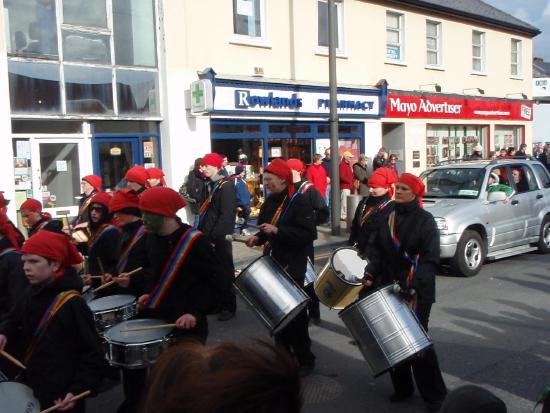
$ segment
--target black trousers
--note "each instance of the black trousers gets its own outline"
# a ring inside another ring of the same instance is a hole
[[[309,302],[307,307],[309,316],[309,318],[320,318],[320,309],[319,300],[315,293],[314,288],[314,283],[312,283],[305,287],[304,286],[304,290],[311,300]]]
[[[311,350],[311,341],[308,330],[308,319],[305,307],[281,332],[275,335],[275,343],[284,347],[295,357],[301,366],[313,366],[315,362],[315,357]]]
[[[432,347],[419,356],[408,362],[398,365],[390,374],[396,395],[405,397],[412,394],[414,390],[413,377],[419,392],[425,402],[430,403],[438,403],[443,401],[447,393],[447,389],[442,376],[435,349]],[[419,303],[417,307],[417,315],[420,322],[427,332],[428,330],[428,324],[431,308],[431,304],[423,304]]]
[[[236,298],[235,291],[233,287],[233,283],[235,275],[235,271],[232,252],[232,242],[224,238],[216,238],[212,240],[216,254],[222,263],[224,281],[226,287],[220,301],[221,301],[221,311],[225,310],[235,314],[236,308]]]

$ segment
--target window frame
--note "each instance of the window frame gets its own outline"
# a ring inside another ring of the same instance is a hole
[[[486,74],[486,33],[480,30],[472,29],[472,60],[471,65],[472,63],[471,69],[473,74]],[[475,34],[479,34],[480,38],[480,43],[478,44],[474,43],[474,38],[473,38]],[[477,46],[480,51],[480,56],[474,56],[473,48]],[[480,64],[480,70],[475,69],[474,61],[476,61],[479,60]]]
[[[337,31],[337,40],[336,55],[339,57],[345,57],[344,25],[344,4],[343,0],[335,0],[336,9],[337,17],[336,21]],[[328,46],[324,46],[319,44],[319,32],[320,28],[318,23],[317,25],[317,41],[315,53],[321,55],[328,55],[329,51]],[[327,14],[328,12],[328,0],[316,0],[317,12],[317,22],[319,22],[319,3],[323,3],[327,5]],[[327,40],[328,38],[328,18],[327,20]]]
[[[236,28],[235,25],[236,3],[237,0],[233,0],[232,5],[232,37],[230,43],[235,44],[271,48],[271,44],[268,39],[268,28],[267,21],[266,4],[265,0],[259,0],[260,14],[260,26],[261,36],[253,36],[235,33]]]
[[[442,22],[428,19],[426,21],[426,67],[433,68],[442,68]],[[428,34],[428,25],[430,24],[435,25],[436,29],[436,34],[435,38],[436,42],[436,49],[429,49],[427,40],[435,37]],[[428,56],[429,52],[435,53],[437,62],[435,64],[429,63]]]
[[[385,20],[386,42],[386,46],[385,63],[391,64],[404,65],[406,60],[405,47],[405,14],[401,12],[393,10],[386,10]],[[399,46],[400,59],[395,59],[389,58],[387,53],[388,45],[395,46]],[[388,15],[395,15],[398,19],[398,29],[389,28],[387,24]],[[398,33],[399,39],[399,43],[390,43],[388,39],[388,31],[392,31]]]
[[[521,39],[511,38],[511,56],[510,76],[513,78],[522,78],[523,75],[522,70],[522,57],[523,47]],[[514,44],[517,48],[514,52]],[[514,62],[514,54],[517,60]],[[514,73],[514,68],[515,66],[516,73]]]

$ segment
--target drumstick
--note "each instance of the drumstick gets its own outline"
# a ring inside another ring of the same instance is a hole
[[[234,242],[245,243],[248,241],[245,239],[241,239],[233,238],[232,241]]]
[[[95,293],[111,285],[117,281],[115,280],[119,277],[114,277],[114,279],[113,280],[106,283],[93,290],[93,293]],[[139,271],[143,269],[143,267],[139,267],[127,273],[124,273],[128,276],[130,276]]]
[[[26,369],[26,366],[18,360],[5,351],[4,350],[0,350],[0,355],[2,355],[3,356],[14,364],[23,369]]]
[[[77,395],[72,397],[71,401],[77,401],[81,399],[90,395],[92,391],[88,390],[87,390]],[[58,409],[61,405],[62,404],[56,404],[45,410],[40,411],[40,413],[49,413],[54,411]]]
[[[174,323],[171,323],[167,324],[163,324],[147,326],[124,329],[121,329],[120,332],[132,332],[143,331],[152,329],[171,328],[175,327],[177,325]]]
[[[89,278],[94,279],[99,279],[103,277],[103,275],[91,276],[90,274]],[[83,275],[82,275],[83,277],[85,276]]]
[[[101,274],[105,274],[105,272],[102,261],[99,256],[97,258],[98,264]]]

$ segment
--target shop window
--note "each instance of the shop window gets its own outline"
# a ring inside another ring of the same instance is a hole
[[[432,166],[442,162],[450,162],[458,160],[466,160],[472,155],[474,146],[481,145],[484,149],[484,156],[486,155],[485,150],[485,145],[487,141],[487,134],[488,128],[485,126],[444,125],[428,125],[427,130],[427,141],[426,149],[427,161],[427,166]]]
[[[34,134],[38,133],[45,134],[67,134],[82,133],[82,129],[83,121],[55,120],[27,120],[12,120],[11,125],[12,133],[17,134]]]
[[[263,14],[264,10],[264,0],[233,0],[233,12],[234,34],[256,38],[261,38],[265,37],[264,28],[265,26]]]
[[[338,130],[339,134],[353,134],[359,136],[360,136],[361,131],[359,126],[355,125],[345,125],[339,124],[338,126]],[[330,134],[330,125],[319,125],[318,128],[318,133],[321,134]]]
[[[519,126],[496,126],[494,134],[494,148],[495,152],[513,147],[517,150],[522,142],[523,127]]]
[[[426,63],[430,66],[441,66],[441,23],[433,21],[426,21],[426,45],[427,59]]]
[[[6,26],[9,30],[8,53],[21,56],[55,58],[58,56],[57,41],[57,26],[55,0],[18,0],[16,1],[5,1],[4,4],[6,20]]]
[[[296,125],[292,124],[283,124],[279,125],[269,125],[269,133],[285,133],[290,134],[307,133],[311,133],[311,128],[309,125],[297,124]]]
[[[116,74],[116,79],[119,114],[124,114],[133,115],[138,114],[159,115],[158,96],[158,74],[153,72],[117,69]]]
[[[157,133],[157,122],[139,121],[123,121],[120,120],[116,121],[98,121],[94,122],[94,133],[97,134],[126,133]]]
[[[80,114],[84,113],[103,114],[113,114],[112,73],[111,69],[105,69],[93,67],[73,66],[65,66],[65,84],[67,113],[73,113]]]
[[[223,133],[227,134],[236,133],[238,134],[243,133],[261,133],[261,124],[213,124],[211,127],[211,133]]]
[[[522,48],[522,44],[521,40],[515,39],[511,39],[511,76],[521,76],[522,72],[521,68]]]
[[[107,19],[106,4],[105,0],[63,0],[63,23],[68,24],[86,26],[107,28]],[[116,3],[117,0],[112,3]]]
[[[328,16],[328,2],[325,0],[317,0],[318,10],[318,46],[325,48],[327,48],[329,44],[329,38],[328,27],[329,23]],[[343,4],[340,0],[335,2],[336,24],[336,47],[338,52],[343,53],[344,48],[343,43]]]
[[[387,61],[403,61],[405,57],[404,54],[403,34],[404,18],[403,14],[387,11],[386,14],[386,57]]]
[[[472,71],[481,73],[485,72],[485,33],[478,31],[473,30],[472,35]]]
[[[8,62],[10,97],[11,109],[13,113],[61,113],[60,85],[59,65],[52,63],[35,63],[15,61],[10,60]],[[20,92],[25,90],[25,94]]]
[[[78,31],[70,30],[62,30],[63,46],[63,57],[64,61],[68,61],[99,64],[111,64],[110,43],[110,35],[101,34]]]
[[[156,45],[154,0],[117,0],[112,2],[113,6],[113,20],[114,42],[116,61],[116,65],[156,67]]]

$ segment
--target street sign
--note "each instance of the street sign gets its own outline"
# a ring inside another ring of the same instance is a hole
[[[196,81],[192,82],[190,86],[190,103],[191,101],[190,110],[191,114],[196,115],[212,112],[213,108],[213,90],[211,81],[206,79]]]

